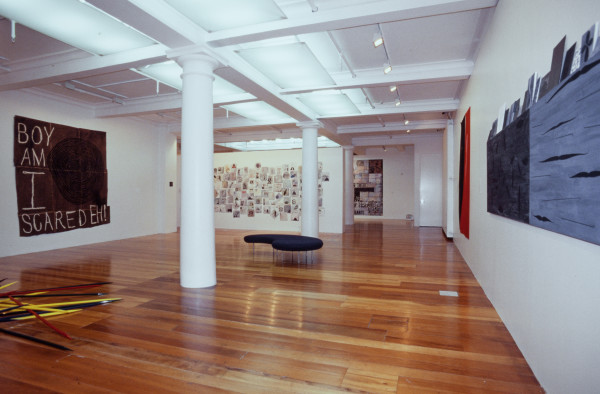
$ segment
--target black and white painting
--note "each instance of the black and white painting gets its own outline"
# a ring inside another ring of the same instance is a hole
[[[586,49],[582,49],[581,60],[569,54],[565,58],[574,64],[561,64],[560,70],[574,70],[568,75],[563,74],[561,82],[554,87],[542,86],[538,99],[511,124],[496,133],[491,133],[487,143],[488,212],[506,217],[600,245],[600,56],[591,37],[597,34],[595,25],[584,36],[584,44],[589,46],[587,51],[596,54],[586,59]],[[555,50],[553,57],[556,68],[560,54]],[[557,47],[564,47],[564,39]],[[575,62],[582,62],[575,67]]]

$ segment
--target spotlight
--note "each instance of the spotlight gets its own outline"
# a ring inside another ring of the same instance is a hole
[[[373,44],[376,48],[380,46],[384,43],[382,35],[379,33],[375,33],[373,39]]]
[[[384,63],[384,74],[388,74],[392,70],[392,66],[388,63],[386,63],[388,62]]]

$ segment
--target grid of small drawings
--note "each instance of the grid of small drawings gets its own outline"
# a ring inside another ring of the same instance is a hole
[[[247,217],[252,218],[258,215],[269,215],[273,220],[288,221],[299,221],[301,217],[301,198],[302,182],[301,178],[302,166],[298,166],[292,163],[274,167],[263,166],[259,162],[252,167],[246,166],[242,167],[235,164],[221,166],[214,168],[214,184],[215,212],[232,214],[233,218]],[[329,173],[323,171],[322,162],[318,162],[318,197],[319,213],[323,214],[323,182],[328,182],[330,177]]]

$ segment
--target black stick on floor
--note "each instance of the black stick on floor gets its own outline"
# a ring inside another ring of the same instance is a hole
[[[38,338],[25,334],[2,328],[0,328],[0,332],[17,337],[28,340],[38,343],[46,345],[61,350],[72,351],[72,349],[66,347],[59,344]]]

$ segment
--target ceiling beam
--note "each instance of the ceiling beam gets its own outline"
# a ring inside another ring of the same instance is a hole
[[[182,96],[179,94],[171,94],[167,95],[148,97],[137,99],[129,99],[122,105],[111,103],[97,105],[95,111],[95,115],[100,118],[129,116],[133,116],[157,112],[167,112],[181,110],[182,106]],[[237,94],[218,98],[212,106],[217,107],[224,105],[255,101],[255,97],[248,93]]]
[[[408,124],[401,122],[394,122],[386,123],[384,127],[380,123],[372,124],[361,124],[340,126],[336,129],[338,134],[369,133],[374,133],[415,130],[445,129],[447,125],[447,119],[438,119],[436,120],[413,121]]]
[[[307,93],[324,90],[340,89],[366,88],[379,86],[402,85],[465,80],[469,78],[473,71],[474,65],[472,61],[464,60],[459,61],[452,61],[404,66],[396,66],[389,74],[384,74],[381,69],[371,70],[355,71],[356,78],[340,77],[332,75],[336,83],[335,85],[328,85],[308,87],[300,89],[282,89],[281,94],[286,95]]]
[[[262,122],[248,119],[241,116],[231,116],[228,118],[224,117],[220,117],[214,118],[213,125],[214,129],[229,129],[249,127],[253,127],[262,126],[267,127],[273,125],[294,123],[294,121],[288,118],[277,120],[271,120]]]
[[[452,112],[458,110],[460,101],[457,99],[434,99],[430,100],[405,101],[398,106],[392,104],[394,103],[378,105],[373,109],[366,107],[361,110],[361,115],[355,115],[358,117],[365,116],[388,115],[395,115],[412,113],[433,112]],[[355,116],[341,115],[329,116],[318,119],[321,121],[325,119],[348,118],[356,117]]]
[[[281,131],[270,130],[264,129],[266,130],[258,131],[243,132],[225,133],[215,132],[214,137],[215,143],[236,142],[244,142],[261,140],[265,139],[268,140],[272,140],[277,138],[281,138],[285,139],[290,138],[302,138],[302,132],[298,129],[285,129]]]
[[[169,34],[165,27],[173,31],[173,33],[182,37],[194,44],[203,44],[206,39],[207,32],[198,26],[185,16],[180,13],[163,0],[128,0],[128,1],[147,14],[159,21],[165,26],[161,28],[161,36],[155,39],[165,38]],[[148,25],[141,26],[138,22],[137,27],[144,33],[152,37],[155,27]],[[100,4],[105,3],[105,0],[95,0]],[[122,1],[117,1],[118,5],[117,8],[121,6]],[[122,12],[117,11],[118,15],[122,16]],[[165,42],[166,46],[170,44]],[[134,14],[134,18],[137,16]]]
[[[326,31],[342,29],[371,24],[398,21],[459,12],[495,7],[499,0],[406,0],[399,5],[398,0],[383,0],[376,4],[370,3],[360,4],[327,10],[322,10],[308,14],[304,17],[287,19],[209,33],[205,38],[208,44],[216,47],[234,45],[271,38]]]
[[[352,145],[356,147],[399,145],[410,145],[415,144],[425,139],[438,138],[442,138],[443,133],[439,133],[413,134],[404,134],[388,136],[382,136],[384,135],[369,137],[358,137],[352,138]]]
[[[103,73],[107,73],[154,63],[166,60],[165,47],[161,45],[153,45],[147,47],[105,56],[91,56],[79,59],[16,71],[0,75],[0,91],[27,88],[57,82],[75,79],[80,79]]]
[[[236,55],[226,52],[218,51],[225,58],[230,67],[226,67],[215,70],[217,75],[286,114],[299,122],[309,121],[314,120],[316,115],[299,101],[292,97],[286,97],[279,95],[279,87]]]

